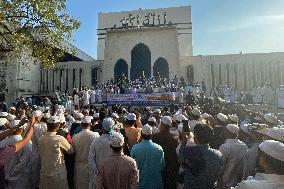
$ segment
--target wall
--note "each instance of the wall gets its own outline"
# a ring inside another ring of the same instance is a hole
[[[169,70],[170,78],[179,73],[179,58],[178,43],[176,31],[176,27],[159,28],[158,26],[157,28],[133,30],[129,31],[115,31],[109,32],[107,36],[106,47],[106,51],[105,58],[103,66],[104,73],[103,74],[103,81],[105,82],[110,79],[114,77],[114,65],[120,58],[125,60],[128,65],[128,72],[130,78],[131,58],[131,51],[137,44],[142,43],[146,45],[150,49],[151,53],[151,68],[153,68],[155,62],[160,56],[166,59],[169,65]],[[152,70],[152,75],[154,71]]]
[[[119,28],[123,26],[121,21],[124,17],[129,19],[129,14],[135,17],[139,14],[139,27],[138,26],[137,19],[133,19],[133,28],[142,28],[143,26],[143,21],[146,15],[150,14],[155,13],[154,20],[154,25],[158,25],[158,15],[160,15],[160,24],[163,28],[164,24],[164,13],[166,13],[166,25],[171,24],[177,28],[177,36],[179,47],[179,51],[181,56],[192,56],[192,34],[191,11],[191,6],[182,6],[180,7],[163,8],[155,9],[148,9],[144,10],[142,9],[131,11],[127,11],[108,13],[98,13],[98,32],[97,59],[104,60],[105,56],[105,52],[107,36],[107,31],[116,29],[113,27]],[[153,18],[151,15],[150,24],[153,24]]]
[[[189,64],[193,64],[195,75],[195,80],[200,82],[204,79],[207,85],[210,89],[213,83],[216,86],[220,84],[227,85],[236,86],[240,90],[249,90],[256,86],[260,86],[264,84],[271,84],[273,88],[277,88],[280,84],[284,84],[284,72],[282,71],[284,68],[284,53],[278,52],[280,53],[262,53],[242,54],[220,55],[200,56],[196,56],[190,57]],[[214,71],[214,75],[212,75],[211,70],[211,66]],[[215,82],[211,83],[214,77]]]

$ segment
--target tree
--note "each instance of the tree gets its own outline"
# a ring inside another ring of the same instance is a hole
[[[72,32],[80,27],[80,21],[67,14],[66,8],[65,4],[67,0],[0,0],[0,55],[6,58],[12,55],[14,57],[12,58],[19,57],[24,53],[28,53],[28,56],[38,60],[45,66],[52,66],[63,56],[64,52],[70,51],[71,47],[67,45],[70,41],[72,36]]]

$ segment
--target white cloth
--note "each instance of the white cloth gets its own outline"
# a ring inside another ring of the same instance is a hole
[[[72,139],[72,146],[75,153],[75,169],[74,176],[75,188],[80,189],[88,189],[89,187],[89,178],[90,180],[89,169],[88,158],[90,146],[92,142],[95,138],[99,137],[99,135],[97,132],[93,132],[88,129],[83,129],[82,131],[74,135]]]
[[[11,156],[6,160],[4,164],[5,176],[5,180],[9,181],[8,182],[8,186],[7,184],[6,189],[24,189],[29,188],[30,181],[30,177],[31,167],[31,159],[32,145],[30,141],[26,146],[15,154]],[[1,145],[5,146],[13,144],[23,139],[21,135],[12,135],[1,142]]]
[[[68,100],[66,103],[65,107],[69,115],[72,113],[74,107],[73,103],[74,104],[72,100]]]
[[[95,104],[96,102],[96,94],[95,90],[90,90],[90,94],[89,92],[90,96],[90,100],[91,104]]]
[[[39,142],[38,140],[39,149],[41,160],[40,183],[39,189],[54,189],[52,188],[61,189],[68,189],[67,174],[64,158],[64,152],[70,154],[74,151],[72,147],[64,137],[58,135],[54,132],[47,132],[44,136],[40,137]]]
[[[235,189],[283,189],[284,187],[284,175],[266,174],[261,173],[257,173],[254,180],[247,180],[240,183],[238,185]]]
[[[83,91],[83,98],[82,96],[83,100],[83,106],[88,106],[90,102],[90,96],[88,91]]]
[[[40,137],[44,135],[47,131],[47,125],[44,123],[37,123],[35,124],[34,125],[34,135],[32,139],[32,155],[31,159],[32,165],[31,164],[32,172],[31,171],[32,178],[32,182],[31,184],[33,189],[39,186],[40,174],[40,158],[38,146],[38,141]]]
[[[222,180],[219,184],[223,186],[220,188],[228,188],[236,186],[239,181],[238,179],[242,176],[243,172],[242,167],[243,169],[243,161],[244,157],[247,152],[248,148],[245,143],[244,143],[238,139],[229,139],[225,140],[225,143],[220,146],[219,150],[222,154],[222,156],[224,163],[223,168],[221,172]]]
[[[74,96],[74,100],[73,98],[74,101],[74,104],[79,106],[80,98],[76,93]]]
[[[93,141],[90,147],[88,159],[89,164],[90,176],[89,189],[95,189],[95,185],[96,185],[95,179],[98,169],[98,168],[105,159],[113,154],[112,150],[110,147],[109,134],[102,134],[101,136],[93,140]]]
[[[99,89],[97,89],[96,92],[96,102],[101,103],[102,103],[102,91]]]

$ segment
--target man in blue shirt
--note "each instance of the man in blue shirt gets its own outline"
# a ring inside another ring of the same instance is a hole
[[[142,189],[162,189],[163,187],[162,176],[161,174],[165,164],[164,159],[164,154],[163,150],[161,146],[157,144],[152,142],[151,138],[153,131],[152,132],[152,127],[147,124],[142,128],[142,141],[138,144],[134,145],[131,151],[131,157],[135,159],[137,163],[139,171],[139,188]]]

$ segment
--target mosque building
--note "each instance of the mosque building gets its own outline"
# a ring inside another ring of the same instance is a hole
[[[208,90],[219,85],[228,85],[236,87],[239,90],[248,91],[257,86],[269,83],[274,89],[284,83],[284,72],[280,72],[284,67],[284,53],[279,52],[271,53],[233,54],[225,55],[193,56],[192,35],[192,27],[194,27],[191,18],[191,6],[176,7],[152,9],[105,13],[98,13],[98,24],[97,35],[98,39],[97,48],[97,60],[94,59],[77,49],[78,53],[73,56],[68,53],[63,61],[59,62],[53,69],[45,69],[39,65],[34,70],[39,74],[26,74],[25,78],[32,81],[37,84],[24,84],[28,87],[23,87],[27,91],[20,93],[18,87],[23,85],[18,82],[14,84],[9,84],[7,78],[11,74],[6,73],[4,77],[7,83],[3,85],[3,81],[0,76],[0,84],[7,88],[13,87],[17,88],[18,93],[13,93],[14,97],[23,94],[43,94],[52,93],[56,90],[65,91],[67,90],[72,91],[73,87],[92,86],[97,82],[106,82],[110,80],[118,80],[123,75],[130,79],[135,79],[143,76],[148,77],[159,76],[164,78],[183,77],[189,82],[197,82],[201,83],[204,80]],[[23,71],[31,73],[26,70]]]

